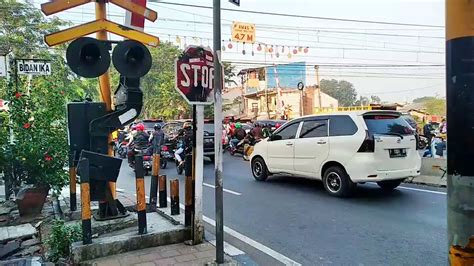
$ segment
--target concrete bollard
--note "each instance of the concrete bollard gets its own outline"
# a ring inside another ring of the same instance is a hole
[[[171,208],[171,215],[179,215],[180,211],[179,202],[179,179],[174,179],[176,180],[170,180],[170,188]]]
[[[159,208],[163,208],[167,207],[167,177],[166,175],[162,175],[160,176],[159,177]]]

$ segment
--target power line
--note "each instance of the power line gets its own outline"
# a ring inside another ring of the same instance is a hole
[[[440,28],[444,28],[444,26],[435,25],[419,24],[405,23],[389,22],[381,21],[361,20],[351,19],[337,18],[323,17],[304,15],[288,14],[272,12],[268,12],[260,11],[233,9],[225,8],[220,8],[224,11],[228,11],[233,12],[255,14],[264,15],[277,16],[297,18],[314,19],[321,20],[338,21],[347,22],[366,23],[370,24],[393,25],[404,26],[419,27]],[[197,8],[208,9],[212,9],[212,7],[208,6],[197,5],[180,3],[164,2],[160,1],[159,4],[173,5],[178,6],[183,6]]]

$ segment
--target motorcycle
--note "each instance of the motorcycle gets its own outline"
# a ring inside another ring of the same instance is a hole
[[[143,150],[135,149],[136,154],[143,154],[143,166],[145,173],[145,175],[149,175],[152,170],[153,166],[153,149],[150,145],[147,149],[141,149]],[[160,154],[160,169],[166,169],[168,161],[172,157],[169,152],[167,147],[163,145]],[[131,168],[134,169],[134,165],[130,165]]]
[[[428,138],[422,135],[418,135],[418,149],[421,150],[425,149],[429,144],[428,142]]]
[[[128,150],[128,146],[127,148],[128,141],[123,141],[119,143],[118,142],[116,143],[115,148],[116,154],[118,154],[120,158],[125,159],[127,156]]]

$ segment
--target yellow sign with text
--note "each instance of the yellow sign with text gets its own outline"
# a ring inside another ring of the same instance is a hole
[[[237,42],[248,43],[252,43],[252,44],[256,42],[256,29],[255,24],[244,23],[238,22],[233,22],[232,27],[232,41]]]

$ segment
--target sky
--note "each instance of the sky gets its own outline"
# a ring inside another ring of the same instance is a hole
[[[307,62],[307,71],[314,72],[314,65],[320,65],[320,79],[344,79],[354,84],[358,94],[364,96],[377,95],[387,102],[406,102],[418,97],[427,96],[445,97],[445,55],[444,24],[445,6],[444,0],[241,0],[241,6],[237,7],[226,0],[222,0],[222,8],[236,9],[242,12],[222,10],[222,34],[223,60],[233,63],[237,69],[292,62]],[[161,41],[169,41],[182,48],[186,45],[193,44],[212,46],[212,9],[182,6],[177,4],[184,4],[211,7],[212,0],[163,0],[147,5],[158,12],[158,21],[145,23],[145,31],[160,37]],[[229,50],[232,21],[254,23],[256,27],[256,45],[233,43]],[[60,18],[71,21],[75,24],[81,24],[94,19],[94,5],[91,3],[57,14]],[[123,24],[125,14],[124,10],[108,3],[108,19]],[[360,23],[362,22],[306,18],[299,17],[304,16],[423,25],[425,26],[394,25],[385,23]],[[298,15],[293,17],[247,13],[247,10]],[[273,46],[273,53],[264,53],[266,44],[268,50]],[[296,75],[290,71],[278,75]],[[36,6],[45,1],[33,0]],[[293,54],[293,49],[297,49],[297,55]],[[258,51],[258,42],[262,50]],[[308,47],[307,54],[303,49]],[[287,55],[291,50],[291,58]]]

